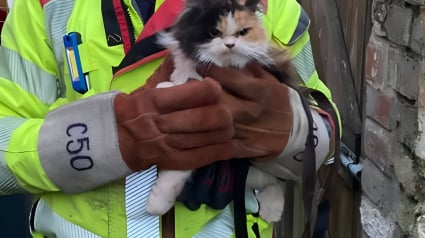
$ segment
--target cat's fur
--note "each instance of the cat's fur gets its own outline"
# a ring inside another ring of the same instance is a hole
[[[272,70],[277,71],[281,78],[290,79],[295,78],[295,72],[290,62],[290,58],[286,51],[274,46],[270,41],[260,19],[256,14],[259,0],[186,0],[186,7],[175,24],[160,35],[158,42],[169,49],[174,59],[175,69],[171,76],[170,82],[161,83],[157,87],[168,87],[185,83],[189,78],[202,79],[196,70],[198,64],[213,64],[224,67],[244,68],[250,61],[255,61]],[[282,189],[279,184],[278,179],[267,174],[258,169],[251,168],[249,173],[246,186],[258,190],[257,199],[260,204],[260,216],[270,222],[275,222],[280,220],[283,210],[284,201]],[[147,212],[154,214],[163,214],[173,206],[176,198],[183,188],[186,181],[190,175],[192,171],[179,171],[161,170],[158,175],[158,179],[150,195],[147,206]],[[293,82],[288,81],[292,86]]]

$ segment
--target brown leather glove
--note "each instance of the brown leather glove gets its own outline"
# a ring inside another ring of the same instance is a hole
[[[152,88],[159,82],[168,80],[172,68],[168,59],[150,78],[146,87],[141,88],[130,94],[120,94],[115,97],[114,106],[118,129],[119,145],[122,157],[131,170],[136,171],[155,165],[164,169],[195,169],[219,160],[225,160],[233,157],[237,149],[232,139],[234,132],[232,115],[228,109],[221,104],[219,100],[222,90],[218,83],[210,79],[190,82],[183,85],[167,88]]]
[[[227,93],[222,94],[221,100],[232,113],[235,125],[235,139],[238,139],[238,152],[236,157],[243,158],[272,159],[281,153],[285,147],[292,130],[293,120],[293,115],[290,103],[290,92],[294,91],[281,83],[259,65],[248,65],[245,70],[219,68],[212,65],[205,74],[206,78],[210,77],[219,82]]]

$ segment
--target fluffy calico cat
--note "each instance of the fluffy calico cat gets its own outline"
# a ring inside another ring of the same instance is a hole
[[[203,79],[196,71],[198,63],[207,64],[213,64],[224,67],[244,68],[250,61],[255,61],[270,69],[283,69],[277,73],[287,79],[296,78],[287,52],[272,45],[260,19],[256,14],[259,4],[259,0],[186,0],[186,7],[174,25],[160,34],[159,43],[169,49],[174,59],[175,69],[172,74],[169,82],[160,83],[157,87],[168,87],[185,83],[190,78]],[[279,184],[278,179],[267,174],[256,168],[251,168],[248,177],[246,186],[258,190],[257,199],[260,204],[260,216],[271,223],[280,220],[283,210],[284,201],[282,189]],[[147,206],[147,211],[152,214],[162,215],[173,206],[176,198],[182,190],[185,183],[192,171],[182,171],[160,170],[157,181],[150,195]],[[287,82],[293,86],[293,82]]]

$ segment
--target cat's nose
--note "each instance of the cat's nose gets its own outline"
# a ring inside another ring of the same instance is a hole
[[[232,43],[228,43],[224,45],[228,48],[231,49],[236,45]]]

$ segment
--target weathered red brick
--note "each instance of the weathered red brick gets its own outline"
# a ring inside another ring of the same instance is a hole
[[[381,40],[377,37],[373,35],[370,39],[366,49],[365,68],[365,73],[366,79],[372,83],[376,88],[381,88],[386,77],[387,68],[388,62],[388,58],[387,45]]]
[[[390,88],[386,88],[382,91],[378,89],[373,88],[369,83],[367,83],[366,90],[366,114],[388,130],[393,130],[396,126],[398,118],[398,110],[396,98],[395,94]]]
[[[384,173],[388,175],[392,174],[393,163],[391,159],[391,133],[386,130],[371,120],[366,118],[365,123],[365,129],[364,133],[363,140],[364,155],[374,163]]]

